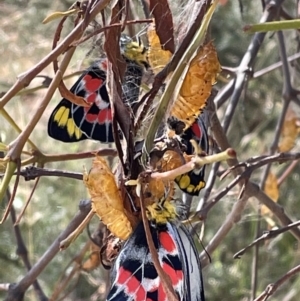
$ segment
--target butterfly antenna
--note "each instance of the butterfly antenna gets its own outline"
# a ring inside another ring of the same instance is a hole
[[[146,34],[147,30],[147,26],[144,26],[135,36],[135,37],[138,42],[140,47],[142,45],[141,36],[144,36],[142,35]]]
[[[210,263],[212,262],[211,256],[210,255],[207,251],[202,241],[201,237],[202,235],[197,233],[197,231],[196,231],[194,226],[192,224],[190,220],[188,220],[188,224],[189,224],[191,228],[191,232],[196,235],[200,243],[208,258]],[[203,232],[204,227],[201,227],[201,232]]]
[[[127,195],[130,201],[130,203],[132,207],[132,209],[135,213],[139,211],[138,210],[135,205],[131,196],[127,190],[126,191]]]

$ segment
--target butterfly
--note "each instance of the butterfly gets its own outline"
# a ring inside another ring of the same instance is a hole
[[[74,94],[82,97],[92,106],[88,107],[79,106],[64,98],[61,100],[52,113],[48,122],[48,135],[57,140],[68,143],[89,139],[96,140],[105,143],[109,143],[114,142],[112,128],[112,115],[106,83],[107,59],[102,59],[94,62],[77,80],[70,90]],[[127,36],[123,35],[120,40],[120,49],[126,63],[126,69],[122,86],[123,93],[122,97],[125,104],[131,105],[138,100],[141,81],[144,68],[148,67],[146,55],[146,49],[139,39],[137,43]]]
[[[185,151],[187,155],[192,155],[194,151],[193,147],[190,141],[194,139],[202,151],[206,154],[209,152],[209,143],[205,119],[206,115],[202,113],[194,122],[191,126],[184,130],[185,124],[181,121],[174,117],[173,117],[168,120],[168,124],[170,128],[175,130],[175,133],[179,135],[181,144],[185,146],[186,150]],[[190,195],[199,195],[200,190],[205,187],[204,174],[205,176],[205,166],[202,166],[201,168],[193,170],[185,174],[183,174],[175,178],[175,181],[183,192],[187,193]]]
[[[159,261],[162,268],[170,278],[172,285],[179,301],[205,301],[201,268],[197,250],[190,234],[184,225],[177,224],[170,220],[165,223],[159,223],[154,219],[148,221],[150,229],[151,236],[158,254]],[[153,264],[149,248],[147,243],[145,231],[142,221],[124,245],[116,260],[112,273],[112,285],[107,297],[107,301],[168,301],[167,297],[160,278]],[[156,204],[155,205],[156,210],[150,212],[157,212],[167,210]],[[160,212],[168,216],[168,213]]]

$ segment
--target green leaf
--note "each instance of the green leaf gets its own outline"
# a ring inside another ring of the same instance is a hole
[[[294,20],[280,21],[268,22],[260,24],[246,25],[243,29],[245,32],[249,33],[262,32],[275,31],[291,29],[299,29],[300,27],[300,19],[296,19]]]

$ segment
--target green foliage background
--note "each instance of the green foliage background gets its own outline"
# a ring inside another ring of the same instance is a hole
[[[17,76],[31,67],[49,53],[57,21],[42,26],[41,21],[52,11],[64,11],[71,5],[72,1],[47,1],[35,0],[19,1],[7,0],[0,3],[0,92],[6,91],[14,82]],[[228,134],[229,141],[237,152],[240,161],[259,155],[267,153],[273,138],[277,119],[282,109],[281,93],[283,80],[280,68],[259,78],[250,81],[240,101]],[[79,200],[87,198],[86,189],[80,181],[42,177],[20,226],[32,264],[40,257],[77,212]],[[262,229],[269,229],[265,219],[257,216],[257,205],[255,200],[251,200],[241,220],[229,234],[218,249],[212,255],[212,263],[204,269],[205,291],[208,300],[250,300],[252,252],[248,252],[239,260],[233,259],[233,255],[248,244],[255,238],[256,222],[261,219]],[[261,1],[242,1],[245,10],[242,15],[237,1],[229,1],[226,5],[219,8],[213,19],[211,30],[211,36],[214,40],[221,64],[234,68],[238,66],[247,48],[252,37],[242,31],[243,26],[250,23],[257,23],[262,14]],[[261,245],[258,272],[258,291],[263,291],[268,284],[274,282],[290,269],[300,263],[300,253],[298,243],[292,235],[287,233]],[[0,283],[11,283],[19,281],[26,272],[22,262],[16,255],[16,243],[11,222],[9,219],[0,228]],[[98,144],[85,141],[73,144],[65,144],[54,141],[46,135],[47,119],[60,98],[57,92],[31,137],[44,153],[69,153],[98,149]],[[50,295],[56,282],[67,264],[80,250],[87,239],[87,234],[83,233],[75,243],[65,251],[58,254],[38,279],[46,295]],[[299,201],[300,188],[298,183],[300,169],[298,165],[293,172],[281,186],[279,202],[294,221],[300,218]],[[5,107],[20,127],[24,128],[45,91],[41,90],[33,94],[16,97]],[[205,226],[204,245],[208,243],[219,228],[237,198],[238,191],[234,190],[232,194],[227,195],[210,211]],[[255,72],[280,60],[276,35],[269,32],[255,62]],[[71,295],[64,300],[88,300],[89,296],[98,289],[86,275],[82,275]],[[274,295],[272,300],[298,301],[300,293],[300,278],[294,277]],[[14,204],[18,213],[28,198],[34,182],[26,182],[21,178]],[[50,163],[47,167],[81,172],[84,166],[90,167],[91,160]],[[8,143],[17,137],[17,134],[0,114],[0,134],[3,142]],[[77,71],[92,43],[87,42],[84,46],[80,46],[67,72]],[[288,55],[294,54],[298,49],[299,34],[295,31],[285,31],[285,38]],[[295,61],[291,68],[294,87],[299,88],[299,62]],[[286,1],[285,7],[294,17],[296,9],[294,1]],[[283,164],[273,166],[272,171],[280,175],[287,165]],[[232,179],[229,175],[229,179],[217,183],[213,191],[225,186]],[[99,279],[105,274],[99,267],[93,274],[94,279]],[[252,175],[252,180],[260,182],[261,170]],[[26,296],[27,300],[37,300],[31,289]],[[221,120],[226,108],[226,104],[217,112]],[[43,74],[53,76],[53,70],[49,66]],[[73,24],[68,21],[63,32],[68,32]],[[31,86],[41,83],[42,79],[34,79]],[[1,213],[3,214],[6,203],[1,203]],[[0,300],[7,294],[0,291]],[[298,142],[293,151],[299,151]],[[71,85],[74,78],[67,83]],[[222,81],[217,87],[223,86]]]

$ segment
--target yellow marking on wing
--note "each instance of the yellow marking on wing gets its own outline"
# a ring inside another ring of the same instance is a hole
[[[69,113],[69,109],[63,106],[62,107],[61,106],[55,114],[54,118],[54,122],[55,120],[58,124],[58,126],[62,127],[66,125],[68,121]]]
[[[80,139],[82,135],[82,131],[76,125],[73,119],[68,117],[70,116],[69,115],[70,109],[63,106],[57,110],[57,111],[54,116],[54,121],[57,122],[59,127],[66,127],[66,129],[70,137],[75,136],[78,140]]]
[[[195,187],[195,191],[199,191],[203,188],[205,187],[206,183],[203,181],[202,181]]]
[[[191,184],[192,185],[189,185],[186,189],[187,192],[190,193],[194,192],[195,190],[195,186]]]
[[[73,136],[75,134],[76,126],[74,122],[74,120],[69,118],[67,121],[66,128],[67,126],[67,131],[69,135],[69,136]]]
[[[76,139],[80,139],[82,135],[82,131],[80,130],[81,129],[76,126],[75,127],[75,135]]]
[[[180,188],[184,189],[188,187],[190,184],[190,177],[188,175],[184,174],[184,176],[183,174],[179,180],[179,181],[178,185],[180,186]]]

